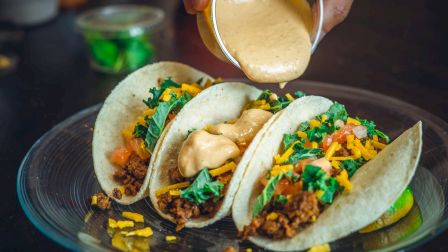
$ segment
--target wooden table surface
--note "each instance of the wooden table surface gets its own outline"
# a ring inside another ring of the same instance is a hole
[[[77,11],[61,11],[56,18],[42,25],[29,28],[19,28],[6,24],[0,24],[0,31],[8,30],[18,32],[20,39],[12,44],[0,45],[0,52],[14,53],[19,61],[17,68],[8,74],[0,76],[0,158],[4,181],[1,186],[4,197],[1,209],[0,242],[0,251],[64,250],[40,233],[25,216],[18,203],[15,188],[17,170],[21,160],[32,144],[45,132],[71,114],[102,101],[123,75],[106,75],[90,70],[84,44],[74,25]],[[363,88],[398,98],[418,106],[448,121],[448,28],[447,1],[427,0],[383,0],[367,1],[356,1],[347,20],[326,36],[317,49],[303,78]],[[242,73],[233,67],[214,58],[205,48],[197,33],[195,17],[186,15],[177,1],[140,1],[141,3],[158,5],[165,9],[167,16],[164,28],[159,37],[158,59],[185,62],[214,76],[231,77],[243,77]],[[448,231],[417,249],[423,251],[447,251],[448,246],[445,242]]]

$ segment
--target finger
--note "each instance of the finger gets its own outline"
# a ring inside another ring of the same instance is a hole
[[[207,6],[209,2],[209,0],[194,0],[193,2],[193,6],[196,12],[199,12],[204,10]]]
[[[324,23],[323,28],[324,32],[328,32],[344,20],[347,16],[350,10],[353,3],[353,0],[324,0]]]
[[[183,0],[184,6],[186,10],[187,13],[190,14],[196,14],[196,11],[193,4],[194,0]]]

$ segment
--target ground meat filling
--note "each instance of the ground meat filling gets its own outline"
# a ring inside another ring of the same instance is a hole
[[[296,234],[299,229],[304,227],[313,222],[320,213],[320,209],[317,198],[314,193],[301,191],[299,193],[292,195],[285,205],[275,206],[272,204],[267,205],[261,214],[252,220],[252,221],[249,225],[245,226],[242,232],[240,232],[240,236],[245,239],[257,233],[264,236],[274,239],[290,238]],[[271,213],[276,213],[274,218]]]
[[[177,231],[181,230],[189,219],[201,217],[206,216],[213,216],[220,208],[222,204],[225,194],[227,190],[227,186],[231,179],[233,174],[232,172],[227,172],[216,177],[217,180],[224,184],[224,186],[221,197],[216,201],[215,199],[211,199],[199,205],[196,205],[189,201],[185,199],[178,196],[171,196],[168,192],[160,196],[158,200],[158,205],[161,211],[165,213],[169,214],[174,218],[177,225],[176,228]],[[176,180],[176,182],[183,182],[187,180],[182,177],[184,179],[181,181]],[[175,176],[170,178],[175,181]]]
[[[181,174],[177,166],[173,167],[171,167],[169,172],[170,176],[170,178],[171,182],[178,183],[180,183],[186,181],[186,180]]]
[[[112,197],[117,198],[115,199],[120,199],[122,198],[122,194],[120,190],[116,188],[114,188],[112,192]]]
[[[95,202],[92,202],[92,205],[96,206],[99,209],[103,210],[110,209],[111,205],[110,199],[108,196],[101,192],[100,192],[91,196],[91,198],[95,198],[96,199]]]
[[[347,143],[345,142],[341,144],[341,148],[337,151],[336,151],[334,155],[337,156],[344,156],[342,157],[350,156],[351,154],[350,150],[348,150],[347,145]]]
[[[138,192],[144,181],[147,171],[149,163],[149,160],[145,160],[141,159],[138,155],[133,154],[129,159],[129,161],[124,165],[117,168],[113,176],[115,181],[123,185],[124,187],[124,194],[128,196],[135,196]]]

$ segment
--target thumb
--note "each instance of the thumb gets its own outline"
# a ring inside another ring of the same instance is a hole
[[[347,16],[350,10],[353,3],[353,0],[324,0],[324,19],[323,30],[326,34],[328,32],[343,21]]]
[[[195,14],[198,12],[202,11],[207,7],[209,0],[183,0],[186,11],[190,14]]]

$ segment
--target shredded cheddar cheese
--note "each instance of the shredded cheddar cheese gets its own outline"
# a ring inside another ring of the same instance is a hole
[[[234,161],[227,163],[223,165],[222,166],[215,169],[209,171],[210,175],[213,177],[215,177],[225,173],[229,171],[234,171],[236,167],[236,165]]]
[[[111,245],[116,248],[122,251],[127,251],[129,250],[127,245],[126,245],[122,236],[120,232],[116,232],[113,236],[111,240]]]
[[[150,117],[154,115],[156,110],[157,109],[152,109],[150,108],[148,109],[143,112],[144,117],[145,116],[146,116]]]
[[[387,146],[386,145],[377,141],[373,140],[375,141],[372,141],[372,144],[375,148],[383,150],[381,149],[383,149]]]
[[[353,146],[355,137],[353,134],[351,134],[346,137],[347,139],[347,149],[352,149],[354,145]]]
[[[373,140],[377,142],[379,141],[378,136],[377,135],[373,135]]]
[[[327,115],[323,114],[321,117],[321,122],[325,122],[328,118]]]
[[[171,190],[176,189],[180,189],[188,187],[190,184],[190,182],[186,181],[188,182],[183,182],[175,184],[170,185],[162,188],[156,191],[156,195],[157,197],[165,193],[170,191]]]
[[[265,110],[269,110],[271,108],[269,103],[266,103],[266,104],[258,106],[259,109]]]
[[[95,195],[91,197],[91,205],[97,205],[97,196]]]
[[[318,148],[318,143],[313,141],[312,143],[311,141],[311,147],[314,148]]]
[[[254,102],[253,100],[253,105],[256,106],[265,105],[266,104],[266,100],[255,100]]]
[[[139,124],[146,125],[146,122],[143,116],[138,116],[135,123],[134,124],[134,128],[136,124]]]
[[[370,151],[374,150],[373,145],[372,145],[370,140],[367,140],[365,144],[365,148]]]
[[[177,240],[177,237],[175,236],[165,236],[165,240],[168,241],[168,242]]]
[[[146,148],[145,143],[144,141],[140,141],[139,149],[140,148],[142,152],[143,153],[149,154]]]
[[[126,211],[123,211],[122,214],[123,217],[134,221],[137,222],[144,222],[144,216],[140,214]]]
[[[324,191],[322,190],[319,190],[315,191],[315,194],[318,199],[319,199],[324,195]]]
[[[358,126],[362,124],[357,120],[353,118],[349,117],[348,116],[347,123],[348,124],[352,124]]]
[[[356,139],[354,143],[356,148],[358,148],[360,151],[362,156],[365,160],[369,160],[373,158],[373,156],[362,144],[359,139]]]
[[[197,83],[193,83],[190,85],[192,85],[197,88],[201,90],[205,89],[200,85]]]
[[[288,101],[294,101],[294,100],[293,96],[289,93],[286,93],[285,96],[286,97]]]
[[[277,158],[277,155],[275,158],[276,164],[281,164],[285,162],[289,159],[290,155],[292,155],[294,151],[293,146],[294,148],[294,145],[298,142],[296,142],[292,144],[282,155]]]
[[[350,191],[352,188],[352,186],[349,180],[349,177],[347,171],[344,169],[343,169],[340,174],[336,176],[336,179],[341,186],[344,187],[345,190]]]
[[[351,160],[355,159],[351,156],[345,156],[341,157],[332,157],[331,156],[330,161],[340,161]]]
[[[115,220],[111,218],[109,218],[108,221],[108,226],[111,228],[115,228],[117,227],[117,223],[116,220]]]
[[[353,159],[358,159],[362,156],[361,152],[358,148],[354,147],[350,150],[352,151],[352,155]]]
[[[307,252],[330,252],[331,250],[331,249],[328,243],[326,244],[320,245],[316,245],[310,248]]]
[[[332,166],[338,169],[340,169],[340,161],[334,160],[332,160],[331,163]]]
[[[311,119],[310,122],[310,127],[312,128],[316,127],[320,127],[321,126],[321,122],[315,119]]]
[[[307,138],[307,134],[306,133],[302,131],[298,131],[297,134],[300,138],[306,139]]]
[[[330,160],[336,151],[338,151],[341,147],[341,145],[337,142],[333,142],[328,149],[325,154],[325,158],[328,160]]]
[[[188,84],[184,83],[182,83],[181,88],[182,91],[187,92],[192,95],[194,96],[201,92],[203,90],[193,85]]]
[[[281,173],[285,173],[291,170],[293,170],[293,165],[274,165],[274,166],[271,171],[271,176],[276,176],[280,174]]]
[[[171,88],[166,88],[160,97],[161,100],[165,102],[166,102],[170,101],[172,96],[171,95],[173,91],[172,92]]]
[[[122,131],[122,135],[125,139],[129,140],[133,138],[133,135],[135,124],[132,125],[128,127],[123,129]]]
[[[181,191],[177,189],[175,190],[170,190],[169,193],[170,196],[180,196],[181,192]]]
[[[278,214],[274,212],[273,212],[268,215],[266,217],[267,220],[276,220],[278,218]]]
[[[122,231],[121,234],[127,236],[125,237],[134,236],[145,237],[149,237],[153,235],[153,230],[149,227],[145,227],[147,228],[139,229],[132,231],[126,232],[128,231]]]
[[[134,222],[132,221],[117,221],[111,218],[108,219],[108,224],[110,228],[117,228],[122,229],[128,227],[134,227]]]

